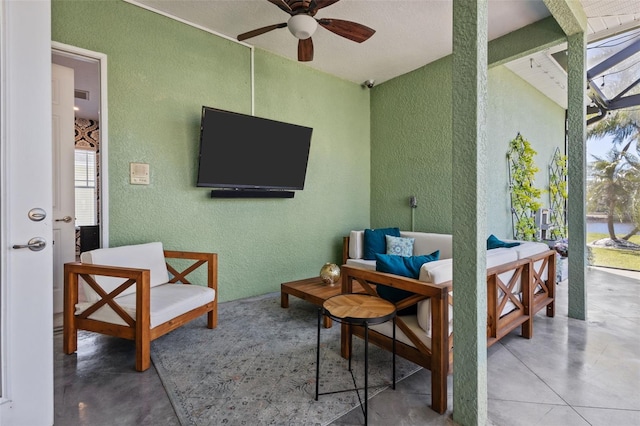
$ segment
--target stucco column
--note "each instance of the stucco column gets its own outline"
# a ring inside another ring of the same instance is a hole
[[[455,349],[454,353],[453,400],[453,419],[460,425],[485,425],[487,420],[487,362],[486,329],[487,303],[486,276],[486,154],[487,65],[488,45],[487,25],[488,5],[487,0],[453,0],[453,7],[452,131],[453,185],[452,209],[453,213],[453,280],[455,287],[453,308]]]
[[[586,320],[587,297],[585,276],[586,272],[586,216],[585,201],[586,179],[586,110],[585,106],[586,64],[586,41],[584,32],[579,32],[567,37],[568,43],[568,124],[567,128],[568,136],[568,233],[569,237],[568,280],[568,294],[569,298],[568,313],[569,317],[578,319]]]

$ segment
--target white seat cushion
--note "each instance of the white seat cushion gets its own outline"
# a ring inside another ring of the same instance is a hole
[[[150,269],[150,283],[152,287],[167,283],[169,280],[169,276],[166,266],[162,242],[153,242],[150,243],[92,250],[81,254],[81,259],[82,263],[100,265],[117,266],[131,268]],[[108,293],[114,290],[126,280],[122,278],[98,276],[92,276],[98,283]],[[100,300],[98,294],[82,279],[83,288],[86,302],[94,302]],[[119,297],[134,293],[135,291],[135,286],[131,286],[120,294]]]
[[[539,242],[519,241],[521,244],[510,249],[516,251],[518,255],[518,259],[521,259],[539,254],[549,250],[549,246],[547,244]],[[540,273],[540,269],[544,260],[539,260],[534,263],[534,267],[537,272]],[[547,280],[548,276],[548,271],[546,267],[541,273],[541,279]],[[507,240],[510,242],[516,241],[517,240]]]
[[[452,280],[453,259],[446,259],[441,261],[427,263],[422,267],[420,275],[420,280],[427,282],[432,282],[435,284],[440,284]],[[418,302],[417,321],[421,328],[426,332],[426,336],[430,338],[432,334],[431,303],[431,299],[426,299]],[[504,251],[497,252],[490,256],[488,254],[486,259],[487,269],[508,263],[518,260],[516,252],[508,249]],[[514,271],[508,271],[498,276],[503,282],[508,283],[513,275]],[[452,331],[453,310],[453,306],[449,304],[449,330]],[[505,307],[502,315],[513,309],[513,305]],[[519,287],[514,291],[519,292]],[[448,294],[453,295],[453,290]],[[436,281],[427,281],[427,279]]]
[[[507,242],[520,242],[520,245],[516,246],[511,249],[517,252],[520,259],[542,253],[549,250],[549,246],[547,244],[539,242],[521,241],[511,240],[507,240]]]
[[[211,302],[216,298],[215,290],[211,288],[192,284],[162,284],[154,287],[150,294],[150,305],[151,309],[150,326],[153,328],[182,314]],[[106,304],[88,317],[91,319],[121,325],[127,325],[125,321]],[[114,298],[114,300],[135,320],[136,316],[136,294],[131,294]],[[80,314],[93,303],[84,303],[76,304],[76,315]]]
[[[376,269],[376,261],[374,260],[366,260],[359,258],[361,259],[348,259],[346,263],[347,265],[375,271]]]
[[[452,280],[453,264],[453,259],[449,258],[423,264],[420,270],[419,279],[421,281],[436,284],[444,283]]]

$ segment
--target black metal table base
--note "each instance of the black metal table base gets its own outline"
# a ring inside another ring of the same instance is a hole
[[[355,323],[347,319],[334,317],[322,307],[318,311],[318,325],[317,340],[316,363],[316,386],[315,399],[317,402],[320,395],[325,395],[355,391],[357,395],[360,406],[364,416],[364,422],[365,426],[368,424],[368,391],[369,387],[368,380],[368,340],[369,326],[366,320]],[[320,381],[319,377],[320,373],[320,345],[321,341],[320,336],[322,317],[327,315],[337,322],[364,326],[365,364],[364,368],[365,372],[364,377],[364,387],[359,388],[351,367],[352,351],[349,352],[348,365],[348,371],[350,372],[354,386],[354,388],[319,393],[319,387]],[[393,320],[392,345],[392,389],[395,390],[396,380],[396,318],[394,315]],[[364,403],[360,396],[360,390],[364,390]],[[386,384],[378,386],[388,386]]]

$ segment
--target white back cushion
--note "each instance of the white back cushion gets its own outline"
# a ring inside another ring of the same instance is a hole
[[[447,234],[431,233],[421,232],[401,231],[401,237],[410,238],[415,238],[413,254],[416,255],[427,255],[432,253],[438,249],[440,252],[440,259],[447,259],[452,257],[452,234]]]
[[[349,258],[354,259],[362,259],[363,255],[364,239],[364,229],[359,231],[351,231],[349,241]]]
[[[413,252],[414,255],[427,255],[432,253],[437,250],[440,250],[440,259],[452,258],[452,236],[448,234],[428,233],[422,232],[400,231],[401,238],[415,238]],[[349,246],[349,258],[354,259],[360,259],[363,257],[364,243],[364,230],[350,231]]]
[[[518,260],[518,255],[514,251],[510,250],[505,252],[497,253],[491,256],[487,255],[486,260],[487,268],[490,268],[508,263]]]
[[[150,243],[93,250],[81,254],[81,261],[85,263],[99,265],[117,266],[133,268],[150,269],[150,279],[151,287],[157,286],[169,282],[169,275],[166,266],[163,247],[161,242]],[[114,277],[95,276],[93,277],[107,293],[111,292],[123,283],[126,279]],[[86,299],[90,302],[97,302],[100,298],[97,293],[83,280],[83,286]],[[120,294],[120,296],[135,293],[135,286],[131,286]]]
[[[547,244],[539,242],[509,240],[506,242],[520,242],[520,245],[511,248],[518,253],[518,258],[521,259],[535,255],[549,250],[549,246]]]

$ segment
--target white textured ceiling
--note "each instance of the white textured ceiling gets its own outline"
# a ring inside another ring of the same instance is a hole
[[[312,37],[314,48],[314,59],[309,66],[356,83],[361,83],[368,79],[373,79],[379,83],[406,73],[451,53],[452,49],[452,0],[342,0],[318,11],[316,18],[333,18],[359,22],[377,31],[369,40],[359,44],[336,35],[320,27]],[[269,25],[285,22],[290,16],[266,0],[126,0],[132,3],[178,18],[232,38],[242,33]],[[551,15],[541,0],[489,0],[489,38],[494,39]],[[296,60],[297,56],[297,41],[285,27],[247,40],[247,44]]]

